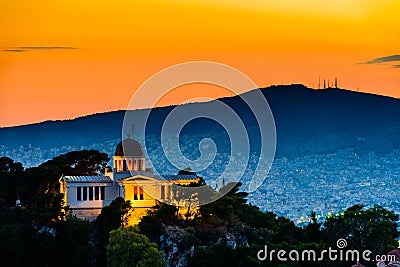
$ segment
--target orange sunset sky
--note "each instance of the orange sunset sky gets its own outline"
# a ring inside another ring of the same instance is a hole
[[[111,1],[73,0],[19,0],[15,1],[0,1],[0,127],[17,125],[56,119],[67,119],[93,113],[126,108],[135,90],[150,76],[171,65],[188,61],[215,61],[229,65],[245,73],[261,87],[276,84],[302,83],[310,87],[318,87],[318,77],[334,80],[337,76],[341,87],[400,98],[400,1],[396,0],[188,0],[115,0]],[[159,103],[163,105],[177,103],[191,97],[219,97],[227,94],[226,90],[200,85],[181,87],[173,94],[167,96]]]

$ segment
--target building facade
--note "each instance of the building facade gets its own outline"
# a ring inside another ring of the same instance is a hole
[[[193,182],[198,182],[200,178],[194,174],[182,175],[166,175],[156,176],[153,169],[146,167],[146,161],[141,144],[137,141],[131,138],[127,138],[117,145],[113,159],[113,168],[106,168],[104,175],[92,176],[73,176],[63,175],[60,179],[60,192],[64,194],[64,200],[70,211],[79,218],[86,219],[92,221],[100,214],[102,208],[109,205],[112,201],[118,197],[122,197],[126,200],[130,200],[133,208],[132,219],[131,223],[135,223],[139,221],[142,216],[145,215],[147,210],[156,204],[156,200],[170,200],[171,196],[171,184],[187,185]]]

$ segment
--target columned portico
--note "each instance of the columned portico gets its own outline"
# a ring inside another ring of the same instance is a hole
[[[156,177],[153,169],[147,167],[143,149],[139,142],[129,137],[118,144],[115,151],[112,161],[112,167],[106,168],[104,175],[92,176],[62,176],[60,179],[60,192],[64,194],[64,199],[65,203],[75,215],[83,219],[94,220],[100,213],[102,208],[108,205],[115,199],[119,197],[129,200],[133,208],[130,224],[134,224],[139,222],[142,216],[146,214],[147,210],[155,205],[157,200],[171,200],[171,184],[177,184],[188,185],[189,183],[199,181],[199,177],[195,175],[165,175]]]

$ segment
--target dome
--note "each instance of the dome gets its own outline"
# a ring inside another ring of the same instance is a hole
[[[115,151],[115,156],[119,156],[138,157],[144,157],[142,145],[137,141],[133,139],[129,138],[127,138],[118,144]]]

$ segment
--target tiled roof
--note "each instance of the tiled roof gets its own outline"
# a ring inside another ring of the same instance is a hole
[[[161,177],[166,180],[172,181],[175,180],[196,180],[198,177],[195,175],[162,175]]]
[[[68,182],[112,182],[111,178],[108,176],[63,176],[64,179]]]

